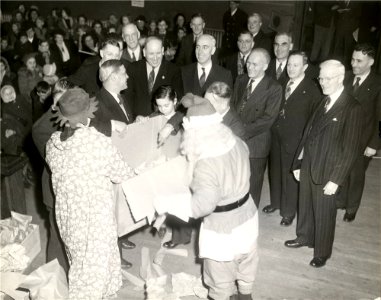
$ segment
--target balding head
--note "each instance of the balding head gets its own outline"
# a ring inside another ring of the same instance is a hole
[[[164,49],[162,40],[156,37],[151,37],[147,38],[145,46],[143,50],[143,53],[145,57],[147,62],[151,67],[155,68],[159,66],[161,64],[164,53]]]

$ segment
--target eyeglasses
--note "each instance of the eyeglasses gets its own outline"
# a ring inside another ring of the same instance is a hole
[[[341,75],[340,74],[330,77],[319,77],[317,78],[319,82],[321,82],[328,81],[328,82],[337,77]]]

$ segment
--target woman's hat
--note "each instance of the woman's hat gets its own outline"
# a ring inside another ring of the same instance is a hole
[[[74,88],[68,90],[63,94],[59,100],[56,113],[58,117],[56,122],[62,127],[67,123],[73,128],[77,127],[77,124],[80,123],[86,125],[88,118],[95,118],[94,113],[98,108],[98,101],[95,100],[95,97],[91,98],[89,96],[83,89],[79,88]]]

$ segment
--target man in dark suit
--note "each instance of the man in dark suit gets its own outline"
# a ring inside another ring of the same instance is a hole
[[[198,37],[202,35],[205,27],[205,21],[202,15],[200,13],[194,14],[191,18],[190,26],[192,30],[192,33],[183,38],[181,42],[179,47],[177,56],[175,61],[177,65],[182,66],[188,65],[197,61],[195,54],[196,41]]]
[[[140,45],[139,44],[140,32],[136,26],[135,24],[131,23],[130,24],[124,25],[122,29],[122,36],[124,41],[127,45],[127,47],[123,50],[121,58],[131,63],[137,61],[139,61],[143,59],[143,53]]]
[[[335,60],[327,60],[320,65],[319,81],[325,98],[317,108],[307,124],[302,140],[297,149],[292,169],[296,179],[300,181],[300,192],[298,218],[296,230],[297,239],[285,241],[285,247],[296,248],[305,246],[314,247],[314,257],[309,264],[316,268],[324,266],[327,260],[331,256],[334,237],[337,211],[336,204],[338,189],[346,180],[359,152],[360,146],[360,138],[362,123],[362,113],[360,104],[350,95],[345,92],[343,84],[345,69],[344,65]]]
[[[222,41],[223,54],[224,56],[232,54],[237,51],[237,41],[239,33],[246,28],[247,16],[246,12],[242,11],[239,7],[240,1],[229,1],[229,10],[226,11],[223,16],[223,28],[225,32]]]
[[[271,55],[272,51],[272,43],[271,39],[267,36],[265,34],[261,29],[262,23],[262,17],[260,14],[256,13],[252,13],[248,18],[247,23],[247,27],[249,31],[252,35],[254,40],[254,48],[263,48],[269,52]]]
[[[264,73],[270,61],[270,54],[264,49],[258,48],[252,50],[246,63],[248,73],[237,77],[232,98],[232,103],[240,116],[244,124],[246,133],[246,141],[249,147],[250,153],[251,176],[250,183],[250,193],[258,207],[259,205],[267,159],[270,149],[271,133],[270,129],[278,115],[282,97],[282,90],[281,85]]]
[[[282,32],[276,35],[274,39],[274,46],[273,44],[274,50],[275,58],[271,60],[268,69],[266,70],[266,74],[275,80],[277,80],[282,86],[289,80],[288,75],[286,69],[287,62],[289,54],[293,47],[292,37],[290,33]]]
[[[179,98],[181,98],[183,94],[183,88],[181,80],[180,69],[174,64],[163,59],[164,51],[162,42],[159,38],[153,36],[148,38],[143,52],[145,59],[131,64],[128,69],[128,81],[127,98],[132,108],[134,115],[148,116],[154,111],[153,107],[152,96],[158,87],[162,85],[171,85],[175,90]]]
[[[72,40],[64,40],[65,35],[61,30],[57,30],[54,34],[54,42],[50,48],[52,56],[52,61],[56,63],[57,69],[57,74],[61,76],[68,76],[74,73],[78,68],[80,64],[80,60],[77,47]]]
[[[314,109],[321,99],[321,94],[319,89],[313,81],[304,75],[308,65],[307,63],[308,59],[304,52],[295,52],[290,54],[287,65],[287,72],[290,79],[283,87],[283,94],[280,112],[272,128],[269,170],[270,178],[270,205],[263,207],[263,212],[267,213],[271,213],[280,208],[280,215],[282,216],[281,225],[286,226],[291,225],[296,214],[297,209],[298,191],[298,184],[291,171],[291,168],[295,153],[302,137],[304,128]]]
[[[91,121],[90,125],[96,128],[100,132],[107,136],[111,136],[111,132],[114,131],[122,132],[126,127],[126,125],[133,122],[132,114],[127,102],[124,97],[120,92],[127,88],[127,80],[128,76],[124,65],[120,59],[110,59],[102,63],[99,70],[99,77],[102,83],[102,89],[97,93],[96,97],[98,101],[98,110],[94,113],[95,117]],[[130,241],[126,238],[120,238],[118,244],[121,255],[122,267],[129,268],[133,265],[123,258],[121,248],[128,249],[135,248],[135,244]]]
[[[105,61],[112,59],[121,59],[121,51],[118,40],[112,37],[107,36],[103,42],[100,51],[100,56],[92,57],[85,60],[77,71],[72,75],[68,77],[69,81],[82,88],[88,93],[91,97],[97,94],[100,89],[102,85],[99,79],[99,68],[101,64]]]
[[[365,177],[365,173],[371,159],[375,155],[381,144],[379,134],[379,127],[378,123],[381,119],[381,77],[370,70],[374,63],[375,49],[368,44],[360,44],[355,46],[352,56],[352,71],[347,72],[344,84],[346,89],[360,104],[363,111],[363,126],[361,130],[360,152],[355,162],[345,186],[342,191],[340,199],[337,207],[346,208],[346,212],[344,216],[344,221],[349,222],[353,221],[359,208],[364,187]]]
[[[95,127],[100,132],[110,137],[113,130],[123,131],[124,127],[123,125],[132,123],[133,119],[130,107],[124,97],[120,92],[127,88],[127,78],[128,78],[125,67],[120,60],[112,59],[106,61],[100,66],[99,75],[100,80],[102,83],[102,89],[97,93],[96,97],[99,103],[98,109],[95,113],[95,117],[92,121],[91,125]]]
[[[184,93],[188,93],[189,92],[202,97],[209,85],[216,81],[226,82],[231,88],[233,85],[232,77],[230,71],[218,65],[212,61],[212,56],[216,50],[216,41],[214,37],[207,34],[202,34],[197,40],[195,54],[196,52],[197,63],[195,63],[182,67],[181,71]]]
[[[250,32],[245,30],[239,34],[238,39],[238,43],[237,41],[239,51],[227,57],[225,61],[225,67],[231,72],[234,82],[238,75],[241,75],[247,72],[246,67],[246,61],[254,45],[252,36]]]

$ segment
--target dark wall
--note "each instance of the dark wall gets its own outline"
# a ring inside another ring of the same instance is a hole
[[[2,1],[2,5],[1,9],[3,13],[11,13],[21,2],[27,6],[36,5],[40,8],[41,13],[46,16],[52,8],[58,7],[59,8],[66,7],[70,9],[73,17],[84,14],[90,19],[107,19],[109,14],[114,13],[119,17],[123,14],[127,14],[135,17],[138,15],[145,15],[147,19],[156,19],[160,17],[164,17],[171,21],[176,14],[180,12],[184,13],[188,21],[193,13],[200,12],[206,16],[207,23],[207,27],[211,28],[222,29],[222,18],[223,14],[228,8],[228,1],[145,1],[145,8],[131,7],[131,1]],[[295,5],[295,1],[242,1],[240,7],[249,14],[253,12],[258,12],[263,14],[264,24],[264,29],[268,32],[267,26],[270,22],[271,15],[282,15],[291,17],[294,15]]]

